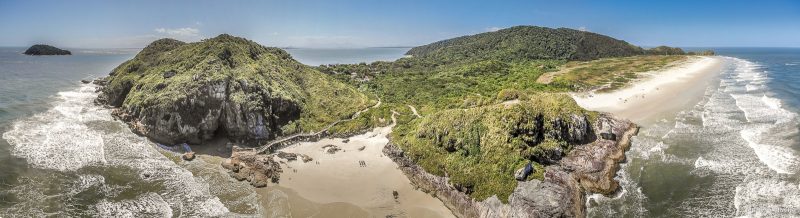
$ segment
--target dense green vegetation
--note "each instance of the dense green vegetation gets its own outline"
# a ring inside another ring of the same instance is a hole
[[[359,118],[336,126],[331,131],[338,133],[353,133],[367,128],[389,124],[392,111],[400,112],[398,123],[391,136],[394,143],[405,151],[407,155],[429,172],[438,175],[450,177],[453,185],[480,201],[495,194],[504,202],[516,186],[513,173],[531,160],[537,170],[532,179],[543,179],[543,168],[581,142],[569,141],[554,134],[542,134],[554,131],[553,121],[569,121],[571,116],[588,117],[588,122],[593,122],[597,114],[580,109],[569,96],[554,93],[583,90],[608,84],[617,87],[634,78],[636,72],[652,70],[686,58],[682,56],[646,55],[655,53],[606,36],[577,30],[521,26],[502,30],[446,40],[411,49],[407,54],[412,55],[393,62],[381,62],[354,64],[324,65],[316,68],[365,92],[373,93],[382,99],[383,105],[364,114]],[[556,72],[566,68],[574,69],[557,78],[556,82],[546,84],[535,82],[542,74]],[[407,105],[415,106],[424,118],[413,117]],[[668,51],[672,54],[680,54],[679,50],[661,46],[653,51]],[[596,60],[587,62],[574,60]]]
[[[219,36],[194,43],[186,43],[171,39],[157,40],[145,48],[132,59],[114,69],[108,79],[109,83],[104,90],[111,96],[108,103],[128,109],[137,108],[150,108],[170,110],[183,102],[199,100],[198,96],[208,95],[209,88],[219,84],[229,84],[220,88],[227,99],[248,111],[256,111],[271,117],[275,107],[287,107],[288,103],[299,105],[300,109],[299,118],[281,127],[281,134],[289,134],[304,131],[315,131],[334,121],[349,117],[355,112],[371,105],[366,95],[352,88],[294,60],[289,54],[278,48],[266,47],[246,39],[223,34]]]
[[[566,87],[536,83],[536,78],[544,72],[555,70],[564,61],[552,60],[534,60],[522,62],[505,62],[494,60],[479,61],[472,63],[441,65],[426,65],[424,61],[414,58],[405,58],[394,62],[377,62],[368,64],[322,66],[318,68],[323,72],[331,73],[336,78],[350,83],[363,91],[380,96],[386,109],[371,111],[353,122],[358,124],[344,124],[332,130],[340,132],[356,132],[360,129],[368,128],[377,125],[385,125],[391,116],[391,108],[404,114],[411,114],[406,105],[415,106],[422,115],[446,109],[467,108],[499,103],[495,97],[502,89],[513,89],[528,93],[543,92],[556,92],[569,91]],[[386,122],[377,122],[382,119]]]
[[[71,51],[61,49],[48,45],[41,44],[37,44],[32,46],[26,50],[23,54],[28,55],[71,55]]]
[[[562,70],[556,75],[551,84],[559,86],[568,87],[572,90],[579,91],[586,91],[590,90],[607,91],[614,90],[623,87],[633,80],[639,78],[639,73],[658,70],[680,61],[686,60],[688,57],[681,55],[652,55],[648,56],[641,56],[603,59],[585,62],[571,62],[562,66]]]
[[[464,60],[482,60],[491,59],[505,61],[529,60],[538,59],[561,60],[590,60],[608,57],[622,57],[643,54],[642,49],[629,43],[606,36],[590,32],[564,28],[553,29],[544,27],[524,26],[518,26],[497,31],[439,41],[428,45],[413,48],[406,54],[421,58],[428,58],[440,60],[446,63],[456,62]]]
[[[661,46],[660,46],[646,50],[646,54],[653,55],[682,55],[686,53],[680,48],[674,47]]]
[[[577,106],[569,96],[562,94],[542,94],[529,96],[522,94],[520,103],[495,104],[467,109],[449,109],[433,113],[404,125],[397,126],[393,133],[393,142],[402,147],[407,155],[429,172],[441,176],[449,175],[452,183],[476,199],[484,199],[493,195],[505,200],[516,186],[514,172],[532,160],[538,171],[534,178],[542,180],[543,166],[571,150],[571,144],[560,135],[562,130],[552,124],[560,120],[570,122],[572,115],[593,117],[593,113],[588,112]]]
[[[705,50],[701,51],[691,51],[686,53],[689,55],[695,55],[710,56],[714,56],[715,54],[715,52],[711,50]]]

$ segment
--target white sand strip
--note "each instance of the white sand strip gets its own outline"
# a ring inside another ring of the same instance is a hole
[[[296,195],[290,194],[289,198],[302,198],[313,202],[329,205],[328,212],[335,214],[346,214],[355,209],[367,211],[373,217],[384,217],[388,215],[404,214],[410,217],[453,217],[452,213],[435,197],[416,189],[411,182],[391,159],[383,155],[382,149],[390,141],[387,137],[394,125],[377,128],[370,132],[352,137],[345,143],[342,138],[324,139],[317,142],[303,142],[281,149],[281,151],[308,155],[314,160],[306,163],[300,160],[288,162],[284,165],[279,184],[274,186],[286,190],[292,190]],[[331,154],[326,152],[325,145],[334,145],[343,150]],[[303,208],[309,205],[292,205],[291,208]],[[398,193],[397,198],[393,195],[394,190]]]
[[[700,101],[710,81],[720,73],[723,61],[719,58],[713,57],[694,56],[684,63],[667,69],[655,72],[625,88],[607,93],[572,93],[573,97],[580,106],[590,110],[608,112],[638,122],[650,122],[664,117],[668,117],[681,109],[694,104]]]

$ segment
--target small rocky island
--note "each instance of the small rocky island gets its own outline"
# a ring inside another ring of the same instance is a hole
[[[57,48],[53,46],[41,44],[36,44],[27,49],[23,54],[28,55],[40,56],[41,55],[71,55],[71,52],[67,50]]]

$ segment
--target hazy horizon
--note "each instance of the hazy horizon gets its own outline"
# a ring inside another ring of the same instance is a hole
[[[147,1],[125,2],[83,1],[77,3],[45,0],[45,1],[0,2],[0,30],[6,34],[0,35],[0,47],[22,47],[34,44],[51,44],[58,47],[77,48],[140,48],[159,38],[171,38],[191,42],[226,33],[247,38],[267,46],[305,48],[411,47],[459,36],[476,34],[519,25],[541,26],[555,28],[563,27],[600,33],[643,47],[663,45],[683,47],[800,47],[800,3],[791,1],[762,1],[755,3],[737,1],[719,2],[672,1],[666,2],[608,1],[575,2],[513,1],[501,4],[470,1],[443,1],[371,2],[354,0],[333,2],[323,1],[292,2],[270,1],[246,1],[224,2],[202,1]]]

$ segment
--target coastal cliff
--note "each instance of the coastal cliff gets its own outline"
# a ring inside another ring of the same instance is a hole
[[[172,144],[185,142],[198,143],[217,137],[224,137],[243,144],[257,144],[285,135],[318,130],[331,123],[348,117],[370,104],[368,97],[349,86],[331,79],[327,76],[296,61],[287,53],[281,49],[262,46],[249,40],[224,34],[213,38],[194,43],[185,43],[171,38],[154,41],[133,58],[114,69],[106,79],[97,102],[115,107],[113,114],[129,124],[134,131],[159,142]]]
[[[637,133],[638,127],[629,121],[616,118],[609,114],[600,114],[590,129],[600,130],[591,133],[594,141],[577,145],[561,159],[542,169],[543,178],[536,178],[523,181],[512,181],[516,186],[506,199],[501,199],[494,195],[483,200],[473,198],[447,176],[432,174],[423,167],[395,143],[391,143],[384,148],[384,153],[399,165],[401,169],[415,185],[437,197],[458,217],[585,217],[585,196],[589,193],[611,194],[617,190],[619,185],[614,179],[620,163],[625,159],[624,152],[630,147],[630,138]],[[470,175],[474,177],[480,177],[486,175]]]
[[[44,55],[71,55],[71,52],[67,50],[60,49],[53,46],[41,44],[37,44],[30,47],[22,54],[29,55],[37,56]]]
[[[238,180],[248,180],[253,186],[262,187],[279,178],[281,166],[271,160],[276,147],[307,135],[314,139],[324,135],[345,135],[378,126],[396,114],[401,114],[383,152],[396,163],[416,186],[433,193],[459,217],[581,217],[585,215],[585,197],[587,193],[611,194],[619,188],[613,177],[637,128],[633,123],[579,107],[569,95],[557,92],[568,91],[570,87],[535,83],[537,77],[570,59],[538,60],[531,56],[514,56],[513,49],[485,50],[461,57],[459,51],[472,48],[441,43],[444,47],[418,50],[419,55],[392,62],[312,68],[299,63],[281,49],[265,47],[248,40],[225,34],[193,44],[165,38],[155,41],[130,60],[119,66],[105,79],[97,102],[111,106],[115,116],[128,123],[133,131],[162,143],[199,143],[217,137],[225,137],[241,145],[266,145],[260,149],[234,149],[234,155],[222,165]],[[636,55],[643,51],[621,40],[591,58]],[[553,30],[530,27],[516,27],[499,33],[537,38],[539,33]],[[374,79],[363,80],[348,71],[354,69],[367,70]],[[602,43],[614,39],[597,35],[580,43]],[[522,41],[513,48],[534,46],[548,39],[537,41]],[[375,94],[381,101],[372,101],[364,92]],[[459,40],[475,40],[474,35]],[[572,49],[571,45],[557,49]]]
[[[375,124],[389,116],[388,111],[398,111],[400,115],[384,153],[395,161],[415,185],[439,198],[459,217],[581,217],[585,215],[585,196],[589,193],[611,194],[619,189],[613,178],[638,127],[629,121],[616,118],[611,115],[582,109],[566,92],[579,91],[580,86],[564,83],[537,83],[536,79],[546,73],[554,73],[567,64],[585,60],[635,60],[645,64],[669,63],[672,59],[680,59],[681,50],[668,48],[644,49],[604,35],[562,28],[558,29],[528,26],[518,26],[501,30],[445,40],[410,49],[408,56],[392,62],[377,62],[369,64],[331,65],[317,67],[322,71],[351,84],[374,89],[391,110],[379,110],[361,118],[355,127]],[[617,73],[593,72],[604,81],[618,79]],[[677,56],[661,58],[651,55],[666,50]],[[581,71],[575,78],[580,81],[594,78]],[[610,71],[627,71],[639,65],[626,65]]]

